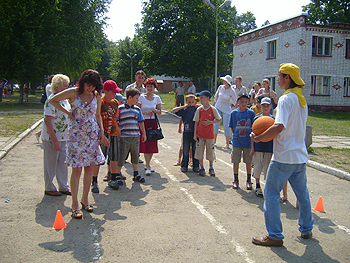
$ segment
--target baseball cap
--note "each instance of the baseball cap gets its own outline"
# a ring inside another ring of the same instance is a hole
[[[229,75],[224,76],[226,77],[220,77],[220,79],[225,80],[228,84],[232,84],[232,77]]]
[[[206,96],[210,98],[211,97],[211,93],[207,90],[203,90],[199,93],[197,93],[197,96]]]
[[[282,63],[279,68],[279,72],[283,74],[287,74],[290,75],[291,79],[298,85],[301,86],[305,85],[305,83],[300,76],[300,68],[294,64],[290,63]]]
[[[238,97],[237,101],[238,100],[242,98],[243,97],[247,97],[245,98],[249,99],[249,96],[245,93],[241,93]]]
[[[109,90],[113,92],[118,93],[123,90],[121,89],[117,86],[117,85],[115,81],[111,80],[108,80],[104,82],[103,87],[104,90]]]
[[[271,99],[269,97],[266,97],[262,98],[262,99],[260,103],[261,105],[265,104],[272,105]]]

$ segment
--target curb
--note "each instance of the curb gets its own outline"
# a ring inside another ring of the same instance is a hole
[[[308,166],[321,171],[335,176],[341,179],[344,179],[350,181],[350,173],[325,165],[309,160],[308,159],[307,166]],[[175,114],[174,113],[163,110],[165,112],[169,114],[178,118],[181,118]],[[223,133],[220,129],[219,132]]]
[[[27,129],[19,135],[12,141],[10,143],[0,150],[0,160],[7,155],[8,152],[18,144],[21,140],[27,136],[37,127],[41,124],[44,118],[42,118],[35,123],[29,128]]]

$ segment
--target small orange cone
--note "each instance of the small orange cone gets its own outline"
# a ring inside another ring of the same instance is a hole
[[[53,229],[57,230],[61,229],[65,229],[66,227],[66,225],[63,218],[62,214],[60,210],[57,210],[55,221],[53,227]]]
[[[317,202],[315,207],[311,209],[318,212],[326,212],[324,209],[323,200],[321,196],[320,196]]]

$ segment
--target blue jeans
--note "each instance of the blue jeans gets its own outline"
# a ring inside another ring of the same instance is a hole
[[[196,142],[193,138],[194,136],[194,132],[183,132],[183,157],[181,163],[181,167],[184,168],[188,168],[189,158],[190,146],[192,146],[192,155],[193,165],[193,169],[198,168],[199,168],[199,160],[194,158],[195,154],[196,146]]]
[[[219,114],[222,118],[223,121],[224,133],[226,137],[230,137],[231,135],[231,131],[229,127],[230,114],[224,113],[221,111],[217,109],[217,110]],[[219,132],[219,127],[221,123],[221,122],[219,123],[215,123],[214,126],[214,134],[218,134]]]
[[[307,186],[306,169],[306,164],[287,164],[271,161],[268,169],[264,192],[264,211],[266,228],[268,233],[266,235],[272,239],[279,240],[284,238],[282,231],[282,223],[280,217],[280,205],[279,200],[280,196],[280,192],[287,180],[288,180],[299,202],[299,231],[304,235],[310,234],[313,227],[314,219],[312,215],[309,194]]]

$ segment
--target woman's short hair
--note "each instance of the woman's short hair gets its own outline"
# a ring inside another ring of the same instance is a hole
[[[60,87],[64,85],[65,84],[69,84],[70,80],[68,76],[61,74],[57,74],[53,76],[51,84],[51,90],[54,95],[57,91],[57,87]]]
[[[144,86],[151,85],[153,85],[156,89],[157,87],[157,83],[155,79],[153,78],[147,78],[145,82],[144,81]]]
[[[91,69],[86,69],[81,75],[79,79],[77,84],[78,88],[78,94],[82,94],[84,91],[84,85],[86,84],[94,86],[96,91],[100,94],[103,87],[102,79],[100,74],[98,71]]]

